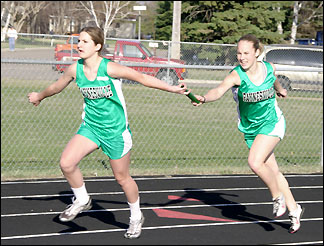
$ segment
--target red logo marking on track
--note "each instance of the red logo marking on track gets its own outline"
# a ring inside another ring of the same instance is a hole
[[[237,222],[237,221],[226,219],[219,218],[201,215],[194,214],[181,212],[178,212],[165,209],[153,209],[153,210],[159,218],[160,217],[171,218],[184,219],[199,220],[218,221]],[[200,200],[192,198],[180,197],[181,196],[168,195],[168,199],[171,200],[191,201],[200,201]]]
[[[184,219],[200,220],[219,221],[235,222],[237,221],[226,219],[224,219],[207,216],[202,215],[190,214],[191,213],[178,212],[165,209],[153,209],[153,210],[157,215],[159,217],[171,218]]]
[[[169,200],[178,200],[193,201],[200,201],[200,200],[192,198],[186,198],[178,196],[170,195],[168,197]]]

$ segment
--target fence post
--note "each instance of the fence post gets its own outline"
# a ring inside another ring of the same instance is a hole
[[[171,50],[171,41],[168,41],[168,63],[170,64]],[[167,76],[169,79],[169,76],[170,68],[167,68]]]
[[[322,145],[321,152],[321,165],[323,169],[323,146],[324,148],[323,143],[323,129],[322,131],[322,142],[321,147]]]

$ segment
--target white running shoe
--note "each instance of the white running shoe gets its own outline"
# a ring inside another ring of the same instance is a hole
[[[78,200],[73,197],[72,201],[73,203],[67,206],[67,208],[61,213],[59,217],[60,221],[65,222],[71,221],[72,220],[80,213],[84,211],[89,210],[92,206],[92,200],[90,197],[88,203],[83,205],[81,204],[79,204]]]
[[[293,233],[297,232],[300,228],[301,224],[300,225],[300,221],[305,209],[300,205],[298,203],[297,206],[298,208],[294,211],[292,211],[289,213],[289,217],[291,221],[291,227],[289,229],[289,233]]]
[[[124,235],[125,238],[130,239],[134,239],[140,237],[143,223],[144,223],[144,219],[145,219],[143,214],[141,211],[141,219],[139,220],[130,220],[129,227]]]
[[[274,199],[273,200],[273,214],[275,218],[277,218],[283,215],[286,211],[286,206],[285,199],[282,193],[280,196]]]

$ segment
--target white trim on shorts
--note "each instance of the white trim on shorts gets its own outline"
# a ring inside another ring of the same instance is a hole
[[[131,150],[132,146],[132,137],[129,130],[127,128],[123,133],[122,135],[124,140],[124,147],[122,155],[123,156],[129,152]]]
[[[273,130],[273,131],[266,135],[270,136],[273,136],[278,137],[282,140],[283,139],[285,134],[286,124],[285,119],[283,115],[282,114],[279,120],[276,124]]]

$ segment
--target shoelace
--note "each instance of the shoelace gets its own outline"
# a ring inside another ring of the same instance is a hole
[[[74,210],[73,208],[73,204],[74,206],[77,202],[76,203],[76,199],[74,196],[72,199],[72,204],[70,204],[65,208],[67,209],[66,213],[70,215],[73,214],[74,211],[77,210],[78,207],[74,207]]]
[[[278,198],[274,200],[274,212],[277,212],[278,211],[280,206],[280,201],[279,203],[280,199]]]
[[[289,214],[289,219],[290,219],[292,224],[294,225],[298,223],[298,218],[296,216],[290,215]]]
[[[139,225],[141,220],[137,221],[134,221],[130,220],[129,229],[128,228],[127,233],[133,234],[136,233],[136,230],[138,226]]]

